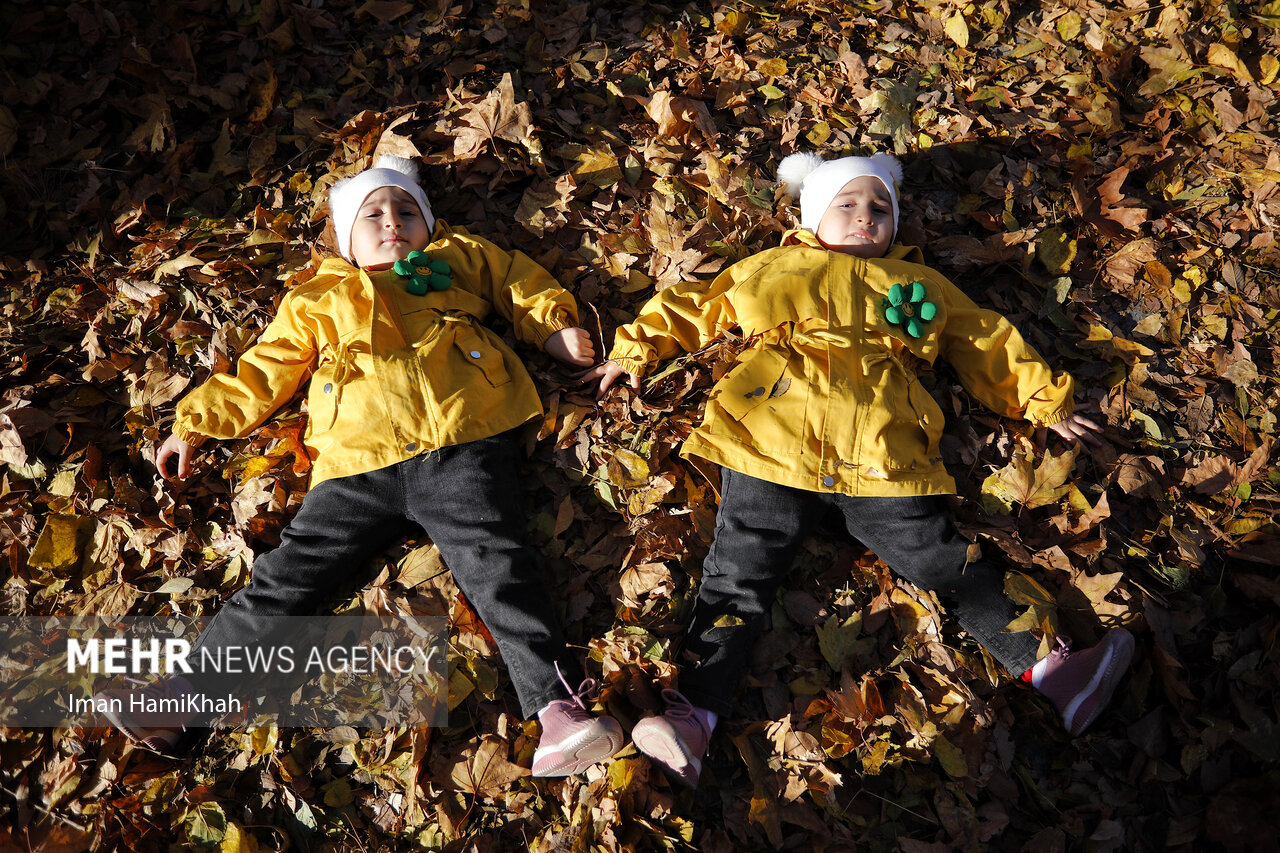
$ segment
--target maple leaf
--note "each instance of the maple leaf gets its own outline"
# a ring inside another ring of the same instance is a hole
[[[508,744],[500,738],[491,735],[482,737],[477,745],[466,744],[457,754],[448,773],[447,779],[456,790],[481,796],[493,796],[516,780],[529,775],[529,770],[512,762],[507,758]]]
[[[496,140],[504,140],[529,147],[535,146],[532,140],[532,115],[527,103],[517,102],[511,75],[504,74],[497,87],[482,100],[464,108],[458,117],[462,124],[455,131],[452,154],[455,159],[465,159],[472,158],[484,151],[496,151]]]
[[[983,497],[989,497],[1006,506],[1017,503],[1031,509],[1055,503],[1070,491],[1067,482],[1074,467],[1077,451],[1074,447],[1058,455],[1048,452],[1040,464],[1033,467],[1033,456],[1029,449],[1024,448],[1015,451],[1013,458],[1006,466],[989,476],[982,485]]]

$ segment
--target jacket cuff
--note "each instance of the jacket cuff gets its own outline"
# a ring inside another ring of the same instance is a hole
[[[199,448],[208,441],[208,437],[198,433],[193,432],[176,424],[172,432],[181,440],[194,448]]]
[[[621,367],[626,373],[639,377],[643,377],[646,372],[647,366],[644,360],[637,358],[611,356],[609,360],[613,361]]]
[[[1047,415],[1027,418],[1037,427],[1050,427],[1059,423],[1065,420],[1073,414],[1075,407],[1069,407],[1057,411]]]
[[[540,348],[545,348],[545,343],[553,334],[566,329],[575,328],[575,323],[557,320],[551,320],[543,324],[541,324],[531,331],[532,335],[531,343]]]

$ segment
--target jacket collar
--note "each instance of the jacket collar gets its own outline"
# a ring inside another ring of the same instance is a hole
[[[826,250],[814,233],[806,229],[791,229],[784,234],[781,243],[782,247],[789,246],[802,245],[810,248]],[[917,247],[894,243],[882,259],[891,260],[902,260],[914,263],[923,264],[924,260],[922,251]]]

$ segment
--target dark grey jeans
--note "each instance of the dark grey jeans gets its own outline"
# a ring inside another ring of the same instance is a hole
[[[789,570],[799,545],[828,507],[834,506],[842,513],[847,531],[879,556],[897,574],[944,599],[962,627],[1014,675],[1020,675],[1035,662],[1038,642],[1031,633],[1005,633],[1003,629],[1017,614],[1012,602],[1004,595],[1002,572],[985,560],[966,564],[968,544],[957,532],[945,507],[937,497],[855,497],[806,491],[779,485],[722,467],[722,494],[713,544],[706,559],[684,651],[697,662],[682,668],[679,689],[694,704],[724,715],[731,711],[733,696],[781,582]]]
[[[255,559],[251,583],[234,594],[201,634],[194,648],[211,650],[269,640],[278,617],[321,614],[340,592],[360,586],[372,579],[370,558],[405,536],[422,530],[433,540],[457,583],[495,639],[527,719],[553,700],[567,697],[554,668],[556,663],[575,688],[583,676],[574,656],[569,654],[546,582],[533,552],[524,544],[525,522],[519,476],[520,455],[514,434],[508,433],[431,452],[374,472],[324,481],[310,491],[281,537],[280,547]],[[201,691],[216,693],[227,688],[227,675],[206,673],[191,676]]]

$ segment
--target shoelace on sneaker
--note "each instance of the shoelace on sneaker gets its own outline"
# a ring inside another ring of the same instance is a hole
[[[575,721],[581,721],[593,719],[591,713],[587,710],[584,698],[593,698],[599,682],[589,677],[583,680],[576,691],[569,684],[560,669],[556,660],[553,665],[558,678],[569,695],[569,700],[572,704],[572,708],[566,709],[566,713]]]
[[[662,715],[677,720],[695,720],[694,706],[685,696],[675,689],[664,688],[660,694],[668,706]]]

